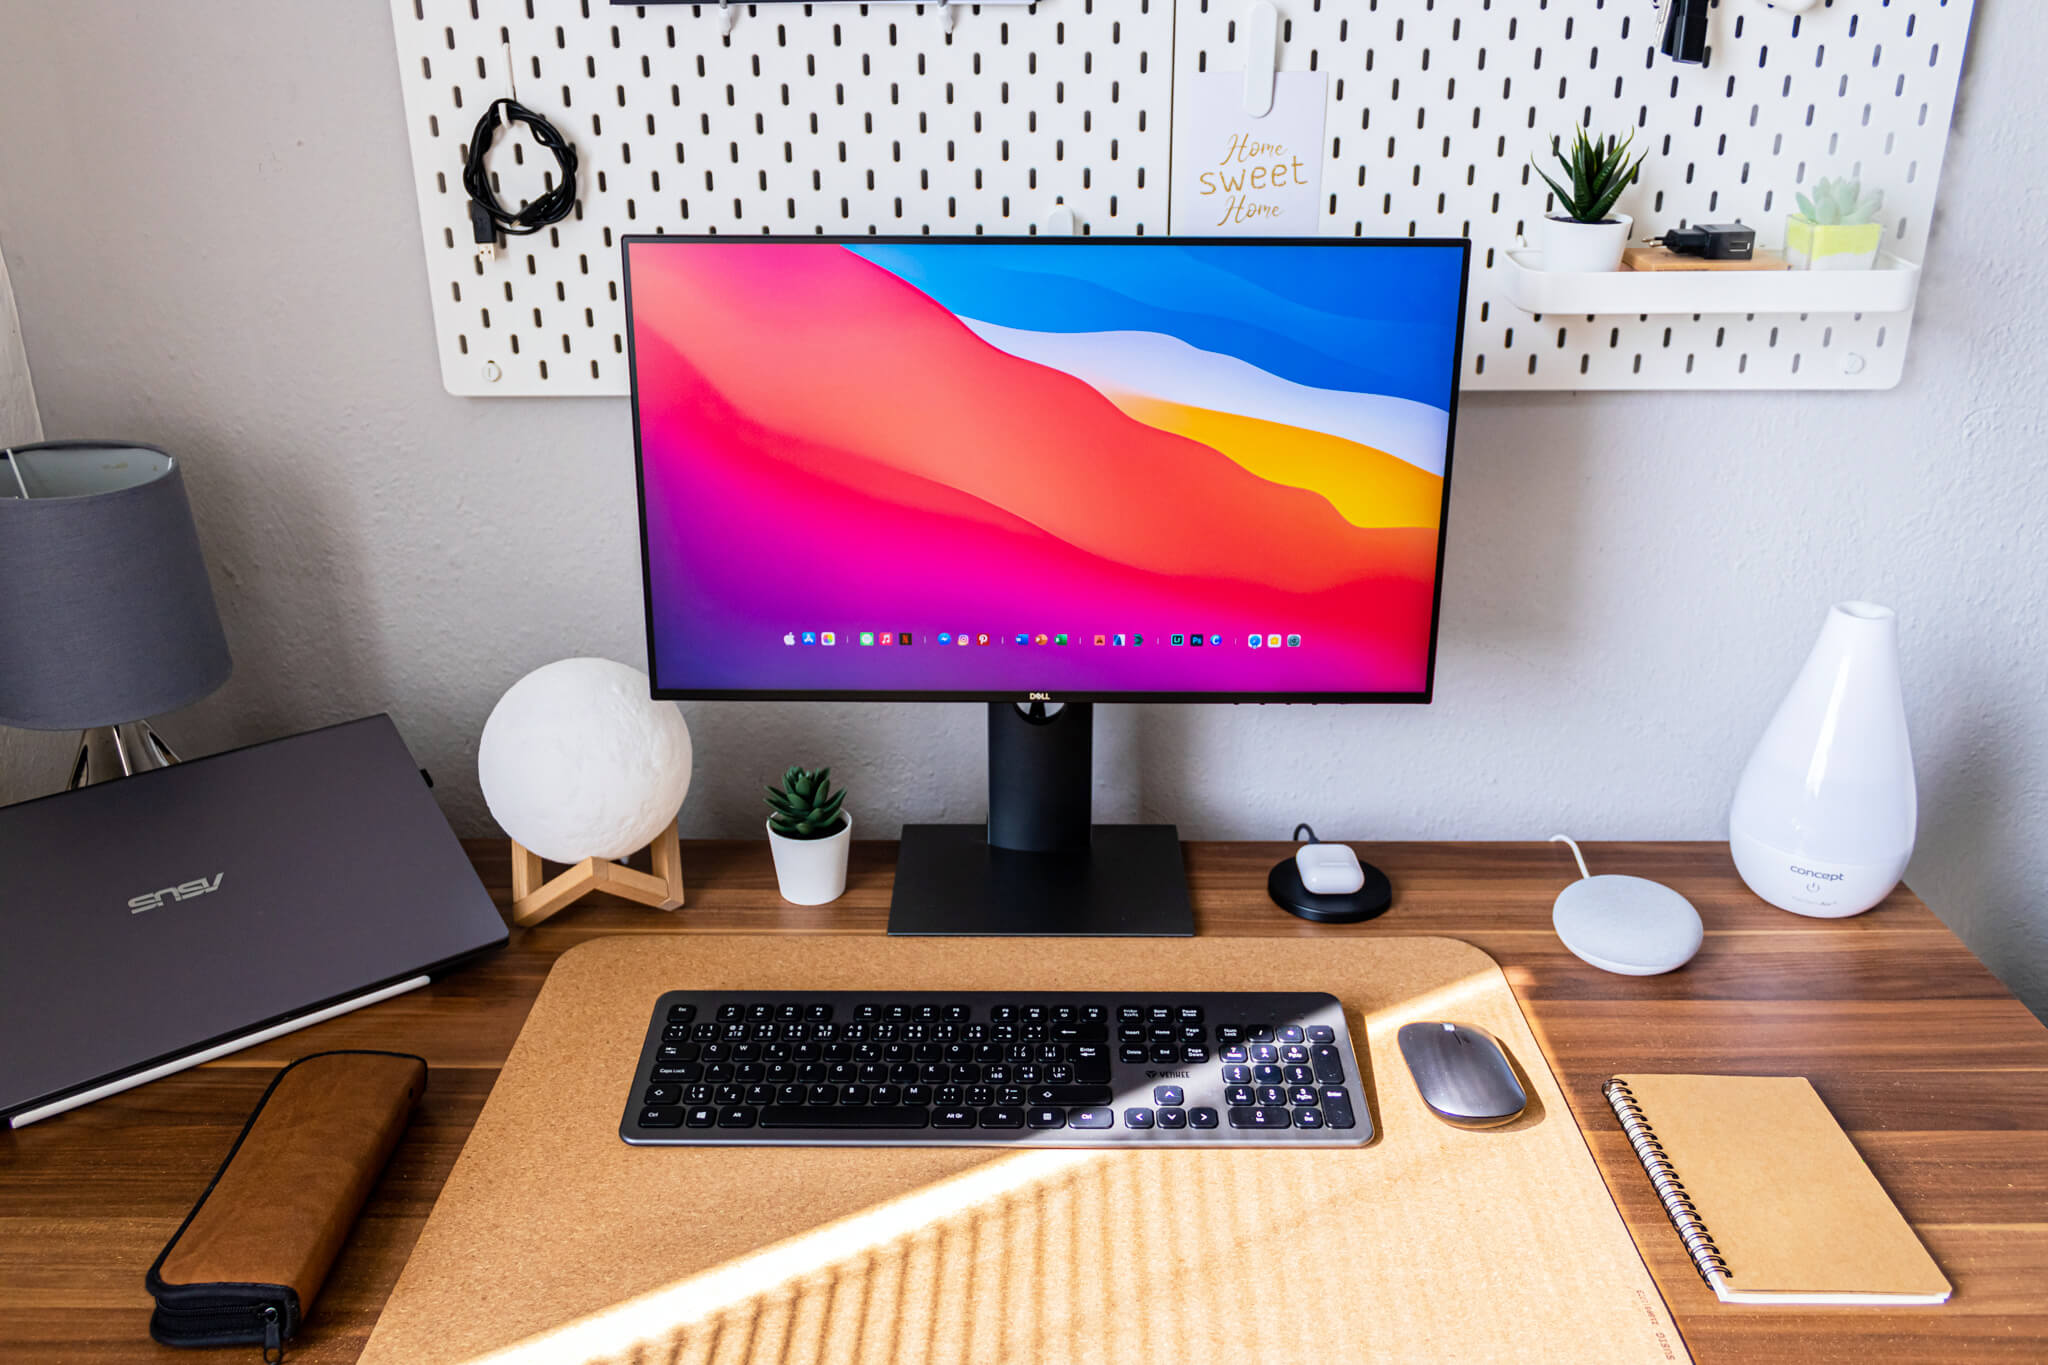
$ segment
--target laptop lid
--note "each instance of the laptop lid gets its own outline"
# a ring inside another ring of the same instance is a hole
[[[0,809],[0,1117],[403,980],[439,971],[507,940],[507,930],[389,717],[380,715]]]

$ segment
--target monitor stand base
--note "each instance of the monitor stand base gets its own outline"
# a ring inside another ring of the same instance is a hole
[[[1071,851],[1027,852],[990,846],[985,825],[926,825],[904,825],[889,920],[891,935],[1052,936],[1190,936],[1193,918],[1177,829],[1172,825],[1094,825],[1088,847]]]

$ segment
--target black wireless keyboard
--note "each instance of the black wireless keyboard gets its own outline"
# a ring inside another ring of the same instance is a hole
[[[1358,1146],[1372,1139],[1371,1117],[1356,1088],[1360,1072],[1338,1000],[1321,993],[1205,992],[1100,994],[1012,992],[912,993],[674,992],[658,999],[632,1083],[620,1132],[627,1143],[653,1145]]]

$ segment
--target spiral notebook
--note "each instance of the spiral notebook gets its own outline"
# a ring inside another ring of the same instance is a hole
[[[1744,1304],[1873,1305],[1939,1304],[1950,1298],[1951,1286],[1806,1078],[1633,1074],[1611,1078],[1603,1090],[1694,1264],[1722,1302]]]

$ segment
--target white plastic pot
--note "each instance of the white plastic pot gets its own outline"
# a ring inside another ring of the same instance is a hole
[[[1550,216],[1543,220],[1540,246],[1545,271],[1563,273],[1595,273],[1616,271],[1620,268],[1622,255],[1633,225],[1632,215],[1617,213],[1601,223],[1587,224],[1565,217]]]
[[[851,813],[842,812],[846,823],[837,833],[822,839],[795,839],[776,834],[770,821],[767,826],[780,895],[788,902],[799,905],[819,905],[831,902],[843,895],[846,885],[852,823]]]

